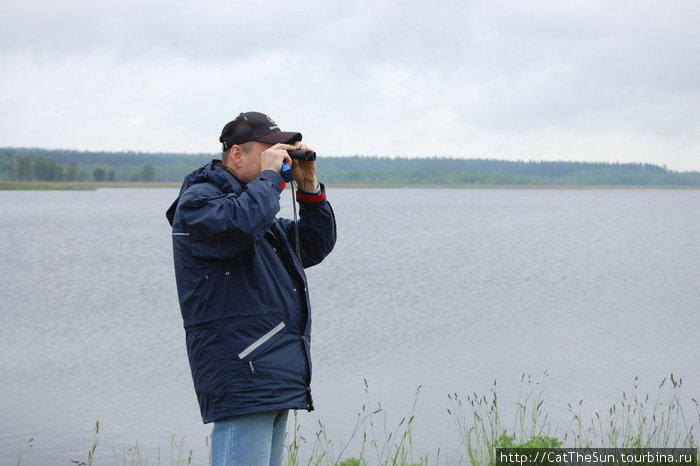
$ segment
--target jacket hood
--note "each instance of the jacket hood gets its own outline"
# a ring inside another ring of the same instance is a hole
[[[177,198],[173,202],[166,212],[166,217],[172,227],[173,224],[175,212],[181,196],[187,189],[196,184],[203,183],[209,183],[228,193],[241,191],[244,184],[240,181],[224,167],[221,160],[212,160],[211,162],[195,170],[186,176],[184,180]]]

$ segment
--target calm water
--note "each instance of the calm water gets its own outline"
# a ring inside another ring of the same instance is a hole
[[[338,219],[339,237],[335,251],[320,265],[309,270],[314,316],[314,395],[317,412],[298,415],[306,438],[311,440],[320,420],[336,446],[347,439],[366,399],[365,378],[373,406],[379,400],[388,413],[389,429],[410,411],[418,387],[413,451],[432,456],[440,446],[443,457],[460,444],[446,394],[487,394],[496,379],[504,413],[518,400],[522,373],[543,381],[545,408],[561,433],[569,426],[568,403],[584,400],[583,408],[605,412],[640,376],[640,391],[655,395],[660,381],[671,373],[683,378],[683,398],[700,397],[700,314],[700,190],[510,190],[332,189],[328,193]],[[171,189],[105,189],[94,192],[0,192],[0,464],[16,464],[20,448],[25,450],[22,464],[68,464],[71,459],[86,461],[97,419],[101,425],[96,464],[117,464],[115,459],[137,443],[150,464],[170,464],[170,438],[194,451],[194,464],[207,463],[206,438],[211,428],[201,424],[188,366],[172,268],[170,229],[163,214],[178,191]],[[286,190],[282,198],[285,215],[291,215],[291,194]],[[697,414],[690,408],[687,418],[697,424]]]

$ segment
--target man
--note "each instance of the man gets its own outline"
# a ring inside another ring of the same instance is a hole
[[[311,377],[310,346],[310,305],[304,268],[318,264],[332,251],[336,238],[335,218],[322,184],[317,183],[315,161],[291,160],[287,150],[312,150],[301,142],[302,134],[294,132],[282,132],[270,118],[259,112],[245,112],[224,126],[220,139],[223,146],[222,159],[213,161],[188,175],[177,198],[166,214],[172,227],[175,273],[191,371],[204,423],[214,422],[211,443],[212,465],[272,465],[282,463],[288,409],[313,409],[309,385]],[[283,162],[290,164],[297,186],[296,199],[299,204],[299,221],[276,218],[285,184],[280,172]]]

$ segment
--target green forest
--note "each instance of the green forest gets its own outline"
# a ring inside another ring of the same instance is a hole
[[[423,158],[393,158],[361,155],[337,157],[320,155],[317,161],[319,176],[326,184],[403,186],[419,185],[475,186],[480,185],[542,185],[659,186],[700,186],[700,172],[680,172],[669,170],[664,166],[642,163],[615,163],[548,161],[509,161],[489,159],[470,159],[427,157]],[[46,182],[133,182],[147,183],[181,182],[185,175],[214,158],[218,158],[219,154],[192,154],[125,152],[98,152],[33,148],[0,148],[0,181],[17,182],[41,181]]]

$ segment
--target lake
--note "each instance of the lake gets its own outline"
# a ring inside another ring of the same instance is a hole
[[[299,412],[300,431],[311,444],[321,421],[338,454],[340,444],[348,440],[361,407],[381,403],[391,432],[416,402],[413,438],[414,456],[449,457],[459,448],[459,433],[450,414],[448,393],[488,395],[495,379],[503,413],[512,412],[523,390],[523,373],[539,381],[553,430],[560,436],[572,420],[567,404],[581,401],[584,412],[605,412],[639,381],[639,392],[655,395],[662,380],[672,374],[683,379],[682,394],[688,422],[699,429],[696,408],[688,400],[700,397],[700,190],[618,189],[328,189],[328,196],[337,216],[338,240],[335,250],[322,264],[307,270],[313,307],[314,413]],[[16,464],[22,449],[22,465],[70,464],[70,460],[86,461],[97,420],[101,426],[95,464],[115,464],[136,445],[148,464],[171,464],[171,441],[193,451],[193,464],[207,464],[209,426],[202,425],[188,367],[173,270],[170,228],[163,214],[177,194],[177,189],[100,189],[96,191],[0,191],[0,459],[0,464]],[[289,187],[281,196],[282,215],[292,216]],[[359,455],[350,449],[343,457]]]

